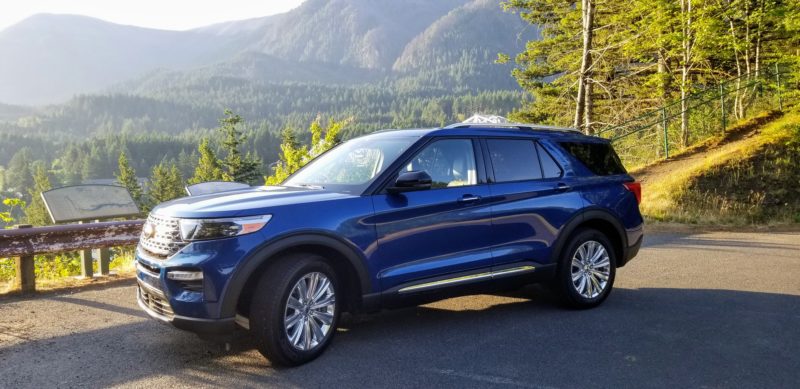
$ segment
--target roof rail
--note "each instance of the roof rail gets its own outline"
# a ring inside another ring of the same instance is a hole
[[[545,130],[582,133],[581,131],[573,128],[560,127],[544,125],[520,123],[513,123],[504,117],[496,115],[484,115],[476,114],[460,123],[455,123],[445,127],[446,129],[469,128],[506,128],[532,131],[535,130]]]

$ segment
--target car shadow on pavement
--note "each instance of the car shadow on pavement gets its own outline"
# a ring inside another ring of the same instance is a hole
[[[385,386],[477,386],[567,387],[692,386],[797,387],[800,356],[795,350],[800,343],[800,296],[725,290],[689,289],[616,289],[604,305],[592,310],[577,311],[560,308],[552,296],[536,286],[508,294],[462,297],[417,307],[343,318],[340,329],[328,350],[318,359],[301,367],[276,369],[251,346],[247,335],[238,336],[228,345],[204,341],[195,336],[152,321],[138,318],[130,323],[49,338],[0,343],[0,387],[107,386],[128,384],[134,386],[222,386],[251,387],[264,385],[313,387],[320,386],[366,387]],[[109,308],[86,303],[89,310]],[[79,298],[67,302],[80,305]]]

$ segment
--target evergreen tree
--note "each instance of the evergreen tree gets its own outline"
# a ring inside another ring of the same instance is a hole
[[[23,147],[12,156],[6,171],[6,181],[5,185],[10,189],[23,193],[33,186],[33,179],[30,167],[33,162],[33,158],[31,149],[27,147]]]
[[[31,200],[25,209],[25,219],[27,223],[36,226],[42,226],[52,224],[52,222],[41,195],[42,192],[53,189],[46,169],[43,163],[40,162],[35,164],[34,172],[33,176],[34,184],[29,193]]]
[[[174,163],[168,164],[165,160],[154,167],[150,178],[148,190],[149,204],[151,207],[173,199],[185,196],[182,177],[178,168]]]
[[[118,167],[119,171],[116,175],[117,182],[126,188],[134,201],[141,209],[144,204],[142,203],[143,197],[143,190],[137,178],[135,170],[131,165],[129,160],[125,151],[119,154],[118,163]]]
[[[244,155],[240,149],[246,140],[246,135],[238,128],[243,124],[243,120],[240,115],[235,114],[227,108],[224,113],[225,117],[220,120],[220,126],[218,130],[223,136],[222,146],[226,154],[221,163],[223,169],[222,174],[223,179],[227,181],[233,181],[245,183],[252,183],[258,179],[260,175],[259,170],[259,162],[251,157],[249,154]]]
[[[334,146],[339,142],[339,135],[345,125],[351,122],[351,119],[340,121],[329,120],[327,127],[320,126],[321,118],[318,116],[310,126],[309,130],[311,133],[311,146],[300,145],[293,131],[287,129],[283,131],[283,142],[280,147],[281,149],[280,159],[273,168],[273,174],[265,179],[265,185],[278,185],[281,183],[293,173],[314,158],[320,155]]]
[[[223,175],[219,160],[211,147],[210,147],[208,138],[204,138],[199,145],[198,150],[200,155],[198,163],[194,171],[194,175],[188,181],[189,184],[195,184],[205,182],[223,180]]]

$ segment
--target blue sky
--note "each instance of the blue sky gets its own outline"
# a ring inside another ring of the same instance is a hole
[[[3,0],[0,6],[0,31],[34,14],[43,13],[76,14],[98,18],[116,23],[155,28],[175,30],[183,30],[224,21],[251,18],[285,12],[299,5],[304,0],[227,0],[223,1],[173,0]]]

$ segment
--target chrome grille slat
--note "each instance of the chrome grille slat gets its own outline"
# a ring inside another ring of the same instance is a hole
[[[155,233],[151,236],[145,236],[144,229],[139,243],[141,249],[149,256],[154,258],[163,260],[168,258],[176,253],[186,245],[181,239],[180,235],[179,222],[178,218],[173,218],[150,214],[146,223],[150,224],[154,227]]]
[[[166,319],[171,320],[174,318],[174,312],[166,298],[157,294],[152,292],[140,284],[138,290],[141,302],[150,310]]]

